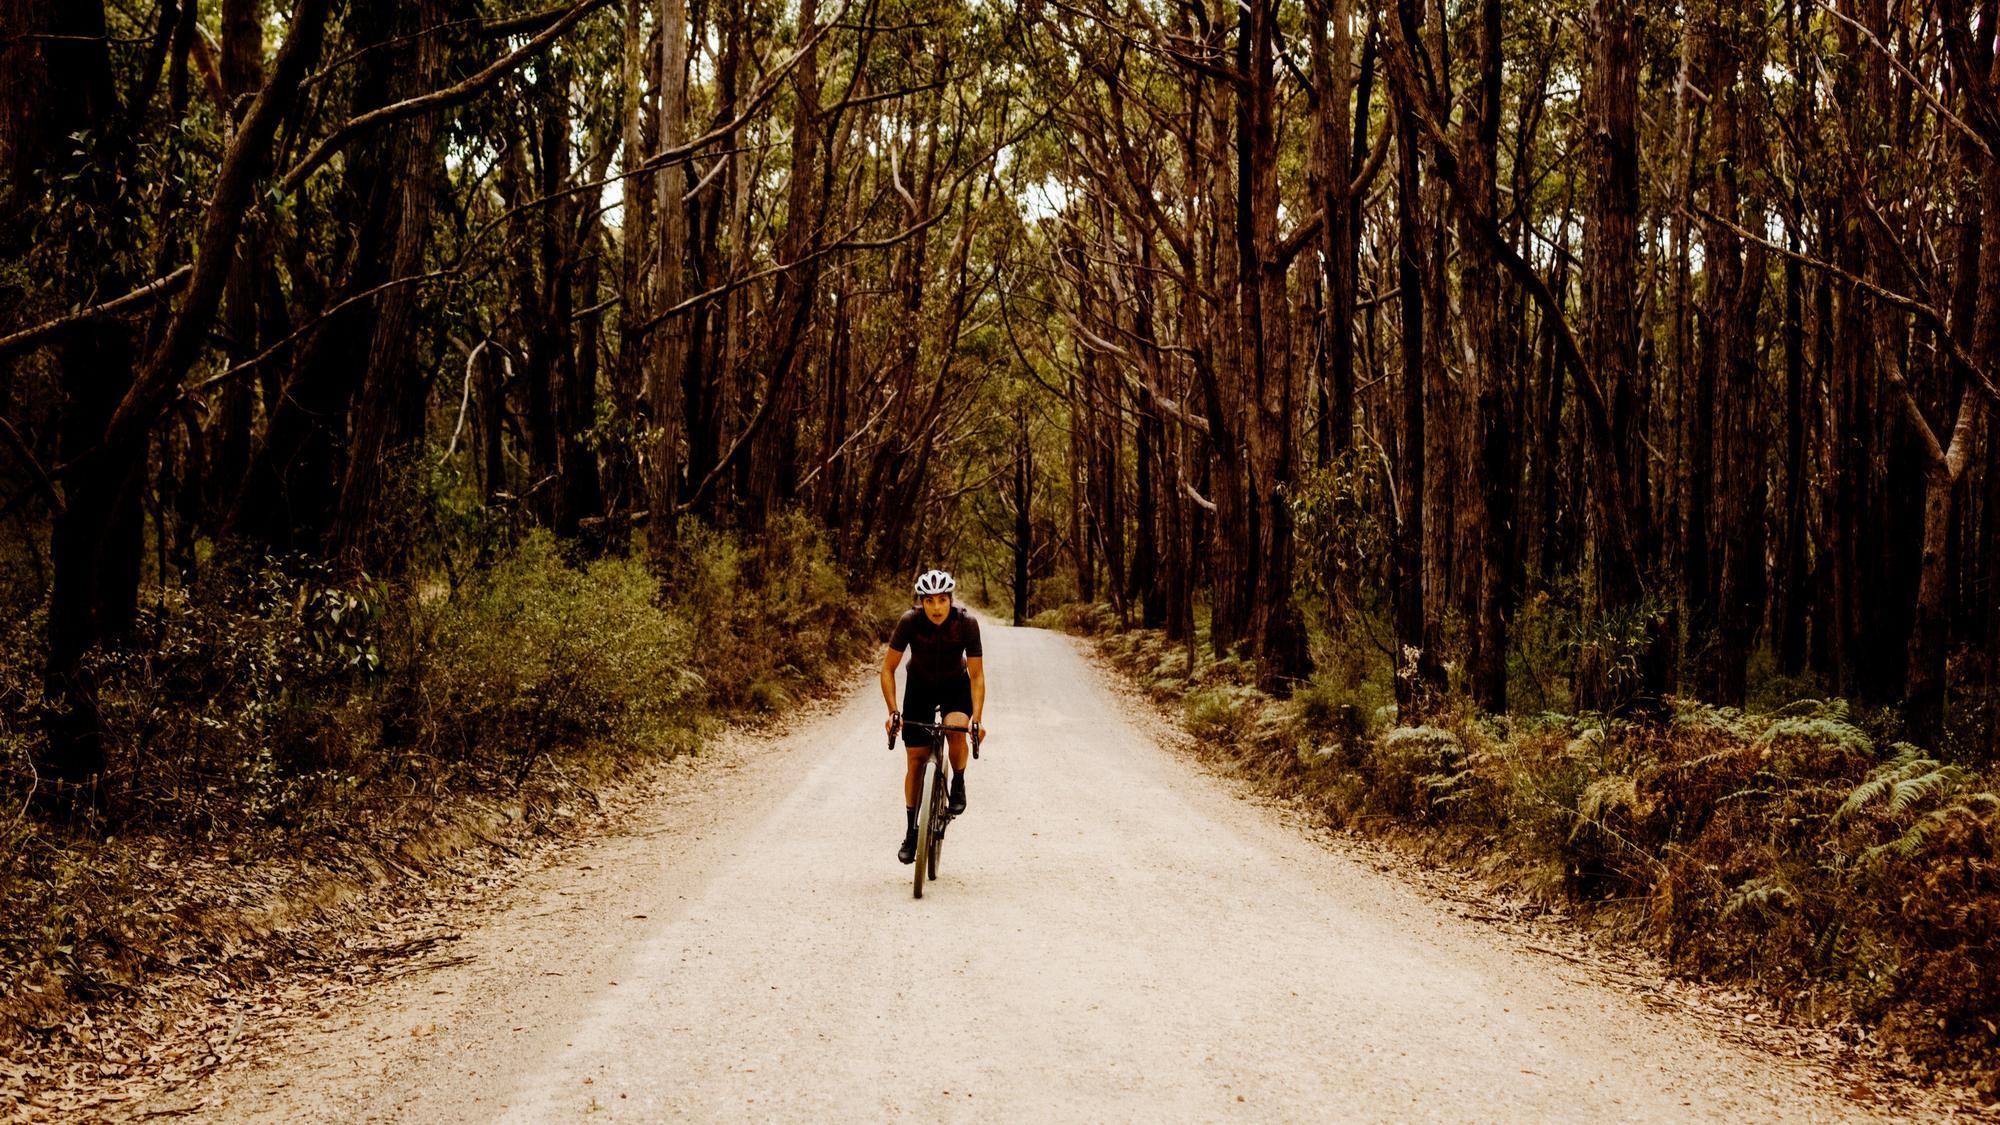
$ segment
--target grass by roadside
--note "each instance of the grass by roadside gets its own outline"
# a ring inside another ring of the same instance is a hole
[[[601,791],[661,760],[695,750],[723,724],[781,711],[826,689],[875,643],[890,606],[874,589],[851,588],[808,523],[788,520],[757,544],[689,527],[665,582],[634,560],[574,558],[545,534],[530,534],[472,567],[427,583],[334,585],[321,574],[266,568],[147,607],[140,645],[103,668],[105,711],[114,746],[106,834],[45,825],[29,810],[33,777],[20,767],[3,774],[0,846],[10,857],[0,876],[0,1105],[29,1102],[59,1083],[116,1084],[167,1068],[189,1077],[206,1065],[198,1043],[226,1036],[225,999],[236,986],[307,964],[354,975],[407,952],[371,941],[370,922],[422,898],[433,876],[475,874],[595,822]],[[0,757],[29,760],[37,621],[24,619],[0,644]]]
[[[1977,1086],[1990,1102],[2000,1093],[2000,779],[1901,744],[1882,744],[1837,700],[1801,702],[1763,714],[1682,702],[1666,726],[1643,726],[1586,715],[1487,716],[1465,706],[1443,707],[1427,726],[1402,727],[1370,692],[1313,683],[1283,702],[1259,693],[1247,662],[1215,659],[1152,630],[1121,631],[1105,607],[1072,606],[1040,615],[1034,623],[1087,635],[1110,662],[1194,735],[1272,788],[1300,796],[1335,825],[1410,843],[1513,893],[1554,904],[1621,939],[1641,942],[1689,977],[1755,988],[1801,1023],[1849,1023],[1910,1069]]]

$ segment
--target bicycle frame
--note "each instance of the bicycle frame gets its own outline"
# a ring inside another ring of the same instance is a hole
[[[945,829],[952,818],[947,795],[951,780],[956,775],[947,752],[947,734],[954,731],[971,734],[974,738],[973,753],[977,755],[980,732],[976,726],[963,726],[904,718],[898,727],[913,726],[930,732],[929,749],[917,794],[920,829],[914,875],[914,897],[922,898],[925,879],[935,879]],[[888,746],[894,747],[896,730],[891,730]]]

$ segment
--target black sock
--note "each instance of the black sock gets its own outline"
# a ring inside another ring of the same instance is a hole
[[[965,784],[965,770],[960,770],[955,772],[952,782],[954,788],[962,791]]]
[[[908,830],[914,831],[916,827],[916,809],[913,805],[906,808],[906,815]]]

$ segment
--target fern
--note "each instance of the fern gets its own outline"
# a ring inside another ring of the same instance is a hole
[[[1772,876],[1759,876],[1746,881],[1736,888],[1725,903],[1720,917],[1726,919],[1743,910],[1753,910],[1761,914],[1794,907],[1797,898],[1790,887]]]
[[[1758,749],[1767,749],[1779,744],[1801,743],[1838,748],[1859,756],[1874,754],[1874,743],[1866,733],[1845,719],[1845,704],[1836,709],[1828,709],[1825,713],[1808,716],[1787,716],[1774,719],[1754,741]]]
[[[1458,737],[1450,731],[1430,726],[1395,728],[1384,735],[1381,741],[1382,748],[1399,759],[1439,768],[1455,764],[1464,759],[1464,749]]]
[[[1605,822],[1612,816],[1621,811],[1637,817],[1640,803],[1635,778],[1621,775],[1611,775],[1593,780],[1585,788],[1579,800],[1575,820],[1569,837],[1573,842],[1587,826],[1605,828]]]
[[[1417,778],[1417,784],[1425,790],[1433,803],[1440,804],[1465,800],[1471,796],[1471,785],[1476,775],[1472,769],[1463,769],[1455,772],[1426,774]]]
[[[1946,764],[1923,755],[1916,747],[1899,742],[1896,757],[1870,773],[1869,777],[1852,791],[1836,813],[1836,821],[1845,820],[1875,802],[1886,799],[1888,814],[1899,817],[1918,807],[1957,791],[1967,781],[1967,771],[1955,764]]]
[[[1821,718],[1844,721],[1849,713],[1849,706],[1845,700],[1840,699],[1824,700],[1808,698],[1795,700],[1769,712],[1771,718]]]
[[[1862,855],[1866,861],[1873,862],[1890,855],[1906,860],[1921,851],[1932,836],[1953,819],[1960,817],[1982,818],[2000,811],[2000,794],[1979,791],[1951,805],[1931,810],[1912,823],[1898,838],[1866,850]]]
[[[1751,737],[1751,724],[1740,709],[1731,707],[1719,707],[1697,701],[1683,701],[1678,704],[1673,722],[1675,728],[1692,732],[1710,730],[1747,742]]]

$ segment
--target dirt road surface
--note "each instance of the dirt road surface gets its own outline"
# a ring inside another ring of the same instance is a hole
[[[465,931],[451,964],[407,975],[288,1031],[178,1106],[135,1107],[231,1121],[889,1120],[1846,1120],[1867,1114],[1829,1073],[1719,1040],[1690,1019],[1644,1006],[1629,992],[1581,979],[1350,855],[1326,848],[1155,739],[1068,637],[988,625],[991,742],[969,774],[970,811],[951,827],[939,879],[919,902],[899,862],[901,754],[884,749],[881,698],[872,680],[800,728],[720,748],[625,836],[575,851],[518,887],[511,905]]]

